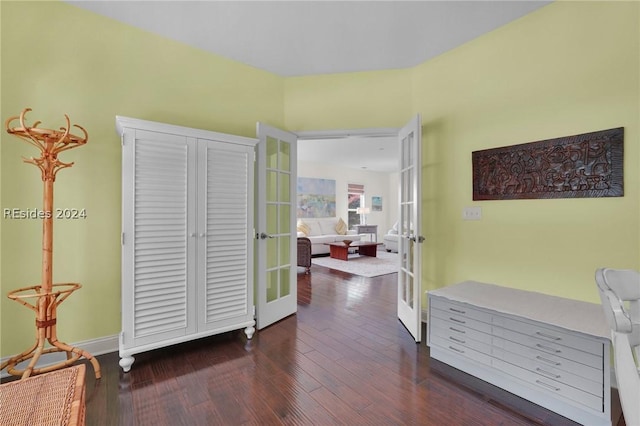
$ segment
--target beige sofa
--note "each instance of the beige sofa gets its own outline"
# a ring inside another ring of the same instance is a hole
[[[297,237],[306,237],[312,242],[312,255],[328,254],[330,250],[327,243],[338,242],[348,239],[354,241],[358,241],[362,238],[353,230],[347,230],[345,223],[342,228],[338,226],[339,222],[343,219],[335,217],[330,218],[304,218],[298,219],[297,227],[298,229]],[[337,230],[339,229],[345,233],[341,233]]]
[[[383,239],[383,243],[385,248],[387,252],[398,252],[398,239],[399,237],[397,228],[399,223],[397,221],[390,230],[384,235]]]

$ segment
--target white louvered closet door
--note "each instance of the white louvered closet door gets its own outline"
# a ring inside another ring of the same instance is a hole
[[[198,143],[198,207],[197,212],[198,240],[197,244],[198,260],[198,298],[198,330],[224,328],[242,321],[251,321],[253,317],[253,288],[252,284],[253,270],[253,197],[254,151],[253,147],[200,139]]]
[[[123,309],[124,346],[138,346],[191,333],[196,329],[194,299],[191,290],[195,277],[189,264],[194,261],[195,241],[188,234],[188,228],[193,219],[189,217],[193,195],[189,189],[192,184],[193,175],[188,168],[189,158],[195,146],[190,149],[188,139],[183,136],[140,130],[136,130],[125,134],[123,162],[123,174],[131,174],[127,180],[133,185],[123,186],[123,210],[131,216],[123,216],[123,252],[127,261],[123,261],[123,281],[132,284],[123,286],[123,302],[133,304],[132,309]]]

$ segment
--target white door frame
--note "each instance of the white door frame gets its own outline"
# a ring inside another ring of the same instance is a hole
[[[319,130],[292,132],[298,136],[298,140],[329,139],[335,139],[353,137],[396,137],[401,129],[399,128],[366,128],[362,129],[341,129]]]
[[[298,136],[298,141],[321,139],[336,139],[354,137],[397,137],[402,129],[403,128],[393,128],[372,128],[350,129],[313,130],[292,132]],[[421,311],[422,322],[426,322],[426,311]]]

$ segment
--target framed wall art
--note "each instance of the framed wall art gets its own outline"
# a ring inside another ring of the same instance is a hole
[[[382,197],[380,196],[372,196],[371,210],[374,211],[382,211]]]
[[[317,178],[297,177],[297,218],[303,218],[336,217],[336,181],[331,179],[321,179]]]
[[[545,199],[556,198],[618,197],[624,196],[623,183],[623,151],[624,127],[607,130],[473,152],[472,156],[473,178],[473,200]]]

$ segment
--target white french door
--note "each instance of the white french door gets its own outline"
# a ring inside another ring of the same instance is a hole
[[[296,272],[297,246],[296,216],[297,154],[297,136],[293,134],[258,122],[257,128],[258,142],[257,180],[258,200],[256,207],[256,248],[257,258],[256,285],[257,328],[261,329],[296,312],[297,308],[297,276]]]
[[[399,176],[400,186],[399,227],[398,232],[399,236],[398,249],[400,260],[400,269],[398,273],[398,298],[397,307],[398,317],[417,342],[421,342],[421,249],[423,238],[421,232],[421,120],[419,114],[403,127],[398,134],[400,146],[400,169]]]

